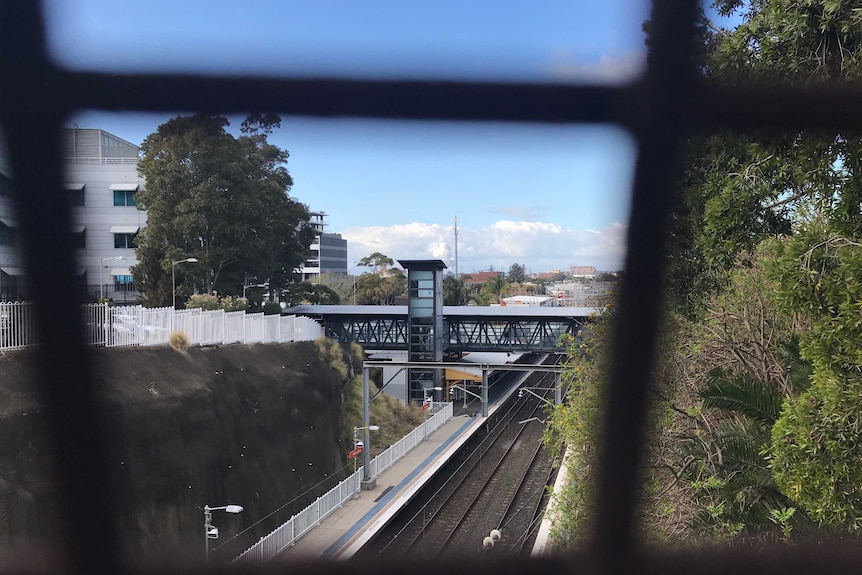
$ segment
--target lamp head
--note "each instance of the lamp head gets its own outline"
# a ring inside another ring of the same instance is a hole
[[[225,507],[225,511],[229,513],[240,513],[242,512],[244,508],[242,506],[238,505],[228,505]]]

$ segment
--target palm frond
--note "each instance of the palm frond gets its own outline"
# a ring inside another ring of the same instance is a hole
[[[784,395],[777,387],[745,374],[727,375],[722,369],[714,369],[708,374],[706,382],[700,392],[700,396],[704,406],[708,408],[720,409],[733,414],[742,415],[769,426],[773,425],[779,416]]]

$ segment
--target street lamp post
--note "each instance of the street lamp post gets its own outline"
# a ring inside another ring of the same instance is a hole
[[[211,507],[205,504],[204,508],[205,524],[204,522],[205,533],[205,559],[208,563],[209,555],[209,539],[218,539],[218,528],[212,525],[212,511],[217,510],[222,510],[229,513],[237,514],[243,512],[243,507],[239,505],[230,505],[215,507]]]
[[[358,433],[360,430],[375,431],[379,431],[379,426],[375,425],[367,425],[369,426],[355,427],[354,428],[353,438],[354,442],[354,450],[361,447],[364,455],[366,448],[366,443],[359,439]],[[356,458],[354,455],[354,474],[356,471]],[[367,437],[371,437],[369,436],[366,434]]]
[[[262,288],[264,289],[269,288],[269,281],[259,284],[253,284],[243,285],[243,299],[247,299],[247,288]]]
[[[427,419],[427,412],[430,411],[433,405],[434,393],[436,391],[442,391],[444,387],[437,386],[426,388],[424,390],[423,410],[426,412],[426,421]]]
[[[100,278],[100,300],[104,299],[104,291],[103,274],[103,270],[105,262],[110,261],[114,261],[125,260],[125,256],[115,256],[113,257],[103,258],[101,259],[99,271],[100,271],[99,280]]]
[[[192,257],[176,261],[172,261],[172,305],[173,309],[176,309],[176,300],[175,269],[176,265],[183,263],[198,263],[199,259]]]

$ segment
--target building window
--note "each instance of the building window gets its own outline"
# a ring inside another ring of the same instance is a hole
[[[70,190],[70,205],[74,207],[80,207],[85,206],[85,193],[83,187],[82,189]]]
[[[79,231],[73,231],[71,234],[71,243],[73,248],[82,249],[86,248],[86,235],[83,229]]]
[[[13,246],[15,245],[16,236],[16,232],[15,228],[8,226],[4,223],[0,221],[0,245]]]
[[[133,286],[133,275],[119,275],[114,277],[114,289],[118,291],[127,291],[132,290]]]
[[[114,240],[115,248],[135,248],[136,246],[135,242],[136,234],[130,233],[114,233]]]
[[[118,190],[114,190],[114,206],[136,206],[135,191]]]

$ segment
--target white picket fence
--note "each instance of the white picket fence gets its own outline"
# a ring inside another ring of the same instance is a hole
[[[322,327],[312,319],[301,316],[265,315],[261,313],[248,314],[244,312],[204,311],[198,309],[174,310],[170,307],[148,308],[141,306],[123,306],[113,307],[106,304],[90,304],[83,307],[87,344],[106,347],[158,345],[168,343],[171,332],[183,330],[192,345],[209,345],[239,343],[277,343],[314,340],[324,334]],[[29,347],[38,344],[32,304],[27,302],[0,303],[0,350]]]
[[[361,467],[307,507],[267,535],[233,560],[235,561],[266,561],[277,555],[317,525],[330,514],[359,492],[363,471]],[[453,417],[453,403],[434,403],[432,407],[435,413],[414,430],[370,461],[371,478],[375,477],[405,455],[426,437],[438,429]]]

